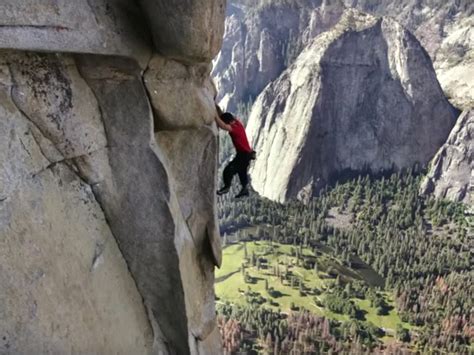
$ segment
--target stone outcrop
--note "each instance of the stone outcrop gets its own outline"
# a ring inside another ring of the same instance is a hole
[[[145,65],[151,53],[150,35],[146,28],[141,9],[133,2],[126,0],[99,1],[81,0],[41,0],[2,0],[0,7],[0,48],[36,51],[87,53],[127,56],[136,59],[141,65]]]
[[[275,200],[284,201],[293,197],[303,198],[315,194],[324,186],[340,175],[350,171],[370,170],[374,172],[411,167],[416,164],[426,164],[445,141],[454,124],[458,113],[445,98],[437,80],[429,57],[415,37],[395,21],[388,18],[377,18],[351,9],[346,11],[334,28],[322,34],[306,47],[292,65],[276,80],[267,86],[255,102],[248,125],[248,133],[259,155],[252,170],[252,183],[255,189],[264,196]]]
[[[217,134],[214,124],[214,89],[210,81],[210,60],[219,49],[224,16],[225,1],[189,1],[187,8],[176,7],[172,18],[156,18],[144,15],[167,6],[162,2],[142,1],[143,10],[126,1],[49,1],[3,2],[0,7],[0,266],[0,353],[19,353],[220,354],[220,336],[215,323],[214,292],[214,267],[221,264],[220,240],[215,209]],[[181,29],[171,48],[160,36],[173,35],[178,21]],[[200,31],[192,31],[194,23]]]
[[[142,5],[149,20],[155,46],[161,54],[167,57],[190,63],[203,62],[209,62],[216,56],[220,49],[224,30],[224,24],[222,20],[225,16],[226,2],[222,0],[138,0]]]
[[[393,17],[413,33],[429,53],[443,90],[453,104],[458,108],[467,109],[474,107],[473,87],[474,67],[474,2],[467,0],[432,1],[428,0],[383,0],[379,1],[363,0],[300,0],[292,2],[276,0],[253,1],[233,0],[229,5],[226,20],[226,27],[222,51],[216,60],[213,72],[219,91],[218,99],[223,107],[235,112],[238,103],[253,101],[266,85],[279,76],[293,61],[302,49],[314,38],[321,33],[331,28],[337,23],[345,8],[353,8],[380,16]]]
[[[455,201],[463,202],[471,207],[474,203],[473,193],[474,195],[474,111],[464,111],[458,119],[446,143],[442,146],[433,159],[427,176],[423,182],[421,188],[421,192],[425,194],[432,194],[437,197],[449,199]]]

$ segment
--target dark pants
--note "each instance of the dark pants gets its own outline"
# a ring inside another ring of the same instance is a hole
[[[242,187],[245,188],[248,184],[249,180],[247,172],[251,159],[251,154],[238,152],[235,157],[225,168],[223,172],[224,187],[230,187],[233,179],[234,175],[238,174]]]

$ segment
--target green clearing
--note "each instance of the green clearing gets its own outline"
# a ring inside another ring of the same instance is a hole
[[[297,247],[264,241],[249,241],[232,244],[225,247],[223,251],[223,267],[216,272],[216,281],[215,290],[220,302],[227,302],[244,306],[248,301],[246,294],[249,291],[262,297],[263,306],[284,312],[290,312],[292,304],[298,308],[304,308],[318,315],[341,321],[347,321],[351,319],[348,315],[331,312],[323,305],[326,297],[332,297],[330,289],[337,282],[336,277],[346,280],[362,279],[360,273],[345,266],[338,260],[321,250],[317,250],[317,257],[310,248],[300,248],[297,252]],[[383,341],[392,341],[394,331],[399,323],[408,328],[408,324],[402,322],[394,308],[393,301],[388,293],[382,292],[387,303],[391,308],[387,315],[378,315],[375,308],[371,307],[368,299],[351,298],[364,314],[364,319],[387,331],[388,336],[384,337]],[[284,274],[289,273],[305,286],[291,285],[288,279],[275,274]],[[311,260],[317,264],[317,272],[312,268],[304,267],[302,260]],[[252,258],[260,260],[259,265],[252,265]],[[266,282],[269,288],[273,288],[273,297],[266,289]],[[251,281],[246,283],[246,273]],[[304,257],[298,259],[296,252]],[[317,305],[315,300],[319,300]]]

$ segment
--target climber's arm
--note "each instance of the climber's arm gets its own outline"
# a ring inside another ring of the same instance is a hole
[[[218,113],[218,117],[221,117],[223,113],[223,112],[219,105],[216,103],[215,105],[217,113]]]
[[[228,124],[227,124],[219,117],[221,116],[223,112],[217,104],[216,105],[216,110],[218,114],[217,116],[216,114],[215,120],[218,127],[229,132],[233,131],[232,130],[232,126]]]

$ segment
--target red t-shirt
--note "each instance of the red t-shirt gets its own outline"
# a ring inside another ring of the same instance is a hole
[[[249,153],[253,151],[249,144],[245,129],[242,123],[237,119],[236,119],[231,123],[232,129],[233,130],[229,132],[230,135],[235,148],[237,152]]]

